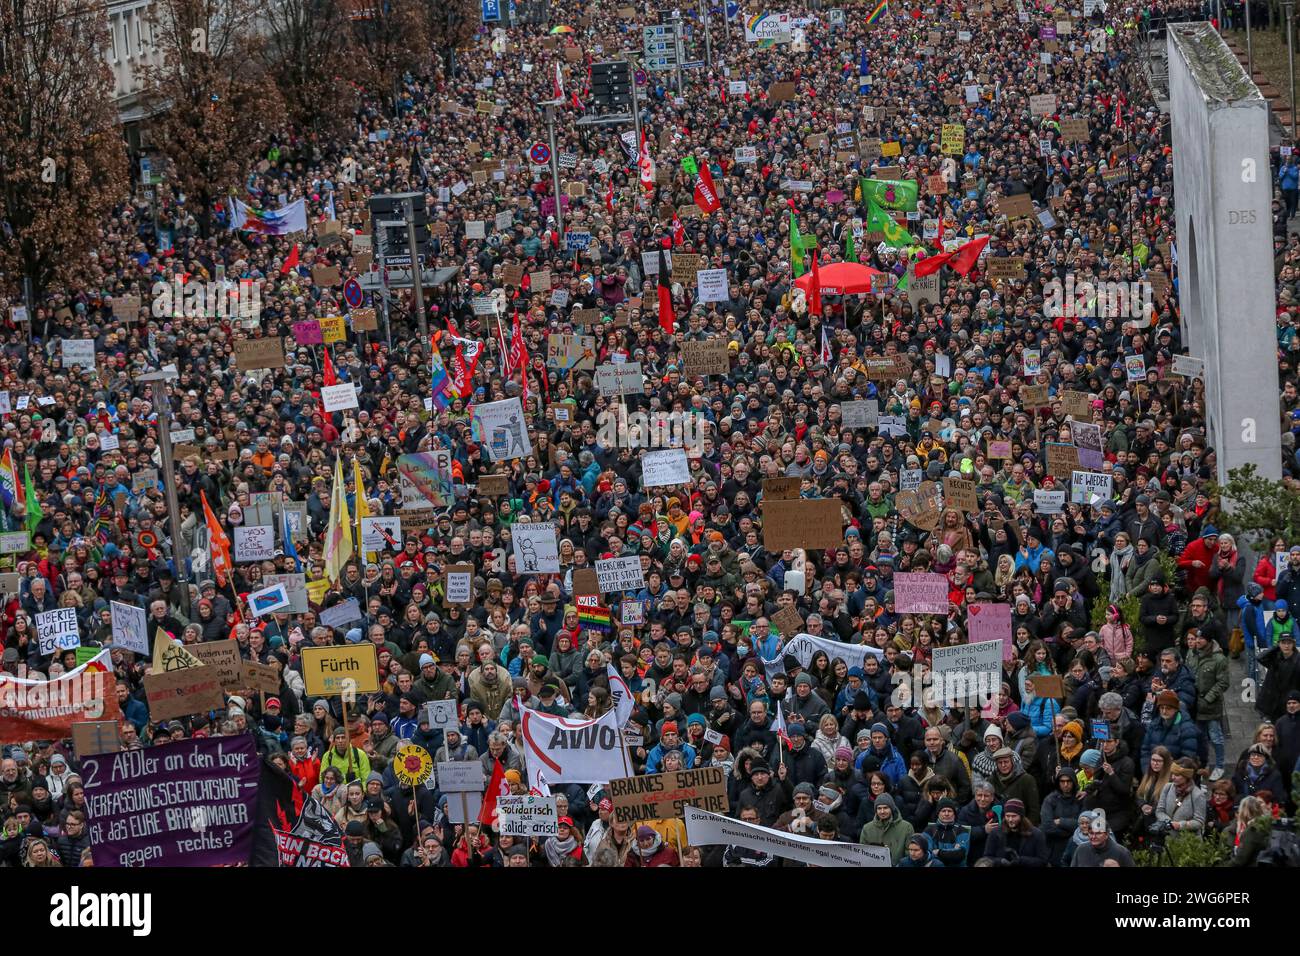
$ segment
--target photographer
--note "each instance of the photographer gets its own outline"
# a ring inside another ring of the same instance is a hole
[[[1171,830],[1175,832],[1190,830],[1198,834],[1203,833],[1207,811],[1205,792],[1194,782],[1195,770],[1189,761],[1176,761],[1172,771],[1172,779],[1165,787],[1156,806],[1156,822],[1152,828],[1153,835],[1161,830]]]

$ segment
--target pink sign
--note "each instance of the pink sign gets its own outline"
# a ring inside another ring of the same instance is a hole
[[[894,575],[895,607],[898,613],[947,614],[949,603],[948,599],[949,583],[946,575],[934,573],[898,573]]]
[[[293,334],[296,343],[300,345],[316,345],[323,344],[323,332],[319,320],[309,320],[293,323]]]
[[[1002,660],[1010,660],[1013,656],[1013,636],[1011,622],[1011,605],[1003,603],[974,603],[968,606],[968,642],[973,643],[998,640],[1003,641]]]

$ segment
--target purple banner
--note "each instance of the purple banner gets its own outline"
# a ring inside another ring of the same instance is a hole
[[[94,865],[100,867],[154,866],[195,867],[248,864],[251,848],[260,764],[251,734],[229,737],[204,738],[142,749],[86,757],[82,760],[87,812]]]

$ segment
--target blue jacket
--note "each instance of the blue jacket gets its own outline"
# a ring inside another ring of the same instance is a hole
[[[1059,702],[1052,698],[1034,697],[1022,710],[1030,720],[1032,728],[1038,738],[1045,738],[1051,735],[1055,717],[1060,710]]]
[[[1199,735],[1196,725],[1185,712],[1180,711],[1171,722],[1167,723],[1163,718],[1157,717],[1147,723],[1142,746],[1142,765],[1147,767],[1152,750],[1157,746],[1166,746],[1175,760],[1181,757],[1197,757],[1199,750]]]
[[[1252,640],[1254,648],[1261,649],[1267,649],[1270,645],[1269,630],[1266,623],[1262,605],[1250,601],[1245,595],[1237,598],[1236,605],[1241,611],[1241,625],[1244,637]]]
[[[1187,712],[1191,713],[1196,704],[1197,697],[1195,676],[1186,664],[1182,662],[1172,676],[1165,676],[1165,683],[1168,689],[1174,691]]]
[[[1300,188],[1300,166],[1287,163],[1280,168],[1278,175],[1278,180],[1280,189],[1285,190],[1289,189],[1294,190]]]
[[[667,751],[675,749],[681,751],[683,755],[683,769],[693,769],[695,765],[696,752],[693,746],[684,743],[675,748],[665,748],[662,743],[657,745],[647,754],[646,763],[646,773],[657,773],[661,771],[663,759]]]
[[[859,754],[855,760],[855,769],[861,771],[862,762],[869,753],[881,762],[879,769],[890,780],[891,788],[895,787],[908,770],[900,752],[890,743],[888,747],[888,753],[883,755],[872,746]]]
[[[954,823],[951,827],[937,822],[929,825],[924,832],[930,839],[935,857],[946,867],[965,867],[969,853],[971,833],[970,827]]]

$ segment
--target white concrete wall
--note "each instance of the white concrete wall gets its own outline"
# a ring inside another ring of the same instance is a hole
[[[1226,482],[1228,469],[1253,462],[1261,475],[1275,479],[1281,477],[1278,367],[1276,355],[1275,295],[1271,215],[1272,187],[1269,159],[1268,105],[1216,32],[1204,23],[1171,25],[1168,42],[1180,304],[1190,353],[1205,359],[1210,440],[1218,455],[1218,479]]]
[[[115,81],[115,94],[120,104],[128,100],[141,89],[141,84],[135,73],[140,66],[158,64],[161,60],[159,49],[152,39],[148,17],[150,0],[110,0],[107,10],[110,32],[109,42],[104,52],[105,58],[113,72]]]

